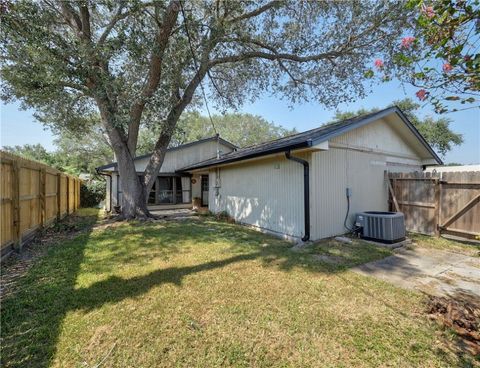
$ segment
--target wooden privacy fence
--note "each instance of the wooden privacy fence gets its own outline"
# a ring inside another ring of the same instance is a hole
[[[46,165],[32,161],[4,152],[0,151],[1,176],[0,181],[1,205],[1,232],[0,236],[1,254],[5,255],[13,249],[21,249],[22,243],[31,238],[38,230],[75,211],[80,206],[80,179],[65,174]]]
[[[480,237],[480,172],[445,172],[443,173],[388,173],[388,180],[390,209],[404,213],[407,230],[432,235],[448,234],[471,238]]]

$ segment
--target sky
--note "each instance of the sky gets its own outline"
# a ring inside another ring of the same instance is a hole
[[[287,102],[269,94],[265,94],[253,103],[244,106],[238,111],[259,115],[271,122],[289,128],[296,128],[299,132],[315,128],[331,120],[335,113],[335,109],[327,109],[317,102],[297,104],[290,108]],[[21,110],[19,103],[5,104],[0,105],[0,146],[8,146],[40,143],[48,150],[55,150],[53,142],[54,138],[53,134],[41,124],[35,121],[32,110]],[[452,120],[450,127],[453,131],[463,135],[464,143],[460,146],[456,146],[443,158],[445,163],[480,164],[480,109],[471,109],[463,111],[443,114]],[[339,105],[338,109],[344,111],[354,111],[363,107],[368,109],[373,107],[382,108],[386,107],[396,100],[408,97],[415,99],[415,89],[402,86],[397,82],[393,81],[375,86],[368,96],[353,103]],[[431,106],[427,104],[420,111],[421,115],[435,115]]]

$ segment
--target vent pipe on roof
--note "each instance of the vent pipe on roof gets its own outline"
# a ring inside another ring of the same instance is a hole
[[[305,160],[297,157],[291,156],[290,151],[286,151],[285,155],[288,160],[294,161],[303,165],[304,171],[304,236],[300,239],[305,242],[310,239],[310,214],[309,207],[310,209],[309,188],[309,163]]]

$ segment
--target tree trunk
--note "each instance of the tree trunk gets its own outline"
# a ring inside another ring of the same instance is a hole
[[[147,197],[145,193],[143,181],[137,175],[134,158],[127,145],[127,141],[121,131],[114,124],[115,119],[107,102],[99,98],[97,102],[102,116],[102,120],[112,147],[116,156],[119,174],[120,186],[122,194],[121,207],[121,212],[124,219],[145,218],[152,217],[147,208]]]
[[[117,159],[121,191],[122,195],[121,211],[124,219],[146,218],[151,216],[147,208],[147,202],[145,194],[143,182],[142,182],[137,174],[133,159],[127,150],[122,150],[122,152],[117,153]]]

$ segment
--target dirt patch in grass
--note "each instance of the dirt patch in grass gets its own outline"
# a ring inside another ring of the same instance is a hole
[[[99,210],[97,209],[85,208],[87,209],[81,209],[44,230],[29,242],[23,245],[21,252],[13,252],[1,265],[0,290],[0,301],[15,292],[19,280],[26,275],[29,270],[36,261],[45,255],[51,246],[60,245],[86,231],[97,221]]]
[[[474,356],[480,357],[480,302],[476,296],[472,296],[468,294],[458,294],[453,297],[445,297],[429,296],[427,307],[427,312],[430,318],[437,321],[442,327],[452,329],[459,338],[463,348],[467,350]]]

